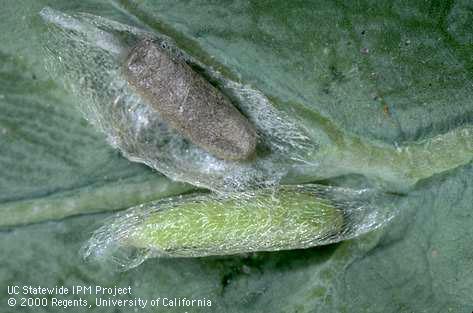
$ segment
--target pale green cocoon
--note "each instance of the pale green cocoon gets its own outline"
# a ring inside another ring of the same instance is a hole
[[[209,194],[174,198],[146,204],[127,210],[107,221],[95,232],[84,251],[85,258],[90,256],[115,262],[125,269],[136,266],[149,257],[197,257],[215,255],[225,255],[261,251],[270,251],[305,248],[332,243],[348,239],[377,228],[389,221],[396,212],[385,208],[391,200],[371,190],[356,190],[326,186],[308,184],[306,185],[281,186],[274,188],[264,188],[249,192],[243,192],[221,195]]]
[[[247,198],[197,199],[191,202],[184,202],[174,207],[158,211],[145,220],[129,238],[129,243],[136,246],[155,249],[164,255],[183,256],[203,256],[213,254],[230,254],[253,251],[290,249],[305,247],[339,233],[343,229],[344,221],[342,211],[331,203],[308,192],[296,192],[290,188],[282,188],[273,194],[271,190],[258,191],[252,196]]]

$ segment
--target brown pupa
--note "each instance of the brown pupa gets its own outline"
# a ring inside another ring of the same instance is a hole
[[[156,43],[148,38],[137,43],[131,50],[126,60],[125,67],[125,75],[129,83],[143,99],[158,112],[166,123],[189,140],[219,158],[227,160],[244,160],[249,158],[255,153],[257,138],[256,130],[250,122],[235,108],[227,97],[193,69],[184,61],[173,57]]]

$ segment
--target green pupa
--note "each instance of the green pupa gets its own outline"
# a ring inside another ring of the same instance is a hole
[[[215,255],[225,255],[261,251],[271,251],[304,248],[336,241],[346,226],[344,210],[337,201],[333,201],[318,188],[307,186],[281,186],[276,188],[267,188],[254,191],[228,195],[207,195],[176,198],[145,205],[129,210],[96,231],[89,244],[86,256],[92,254],[101,254],[109,248],[118,250],[128,247],[148,251],[146,257],[154,256],[177,257],[197,257]]]
[[[128,82],[142,98],[146,100],[161,116],[168,125],[195,144],[214,155],[225,160],[244,160],[250,158],[255,152],[257,137],[255,128],[232,104],[226,96],[196,72],[184,61],[176,57],[171,56],[169,52],[159,46],[149,39],[145,39],[138,42],[131,50],[125,62],[125,76]]]

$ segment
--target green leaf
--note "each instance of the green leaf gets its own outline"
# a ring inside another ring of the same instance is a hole
[[[191,187],[171,182],[146,168],[129,162],[107,146],[105,139],[88,125],[75,108],[75,100],[44,74],[39,37],[45,29],[37,14],[45,6],[64,11],[83,11],[127,23],[135,23],[171,36],[183,49],[232,78],[253,86],[269,97],[277,108],[298,119],[314,141],[321,144],[321,166],[315,170],[309,165],[291,173],[287,181],[300,182],[335,176],[324,183],[357,187],[370,185],[391,190],[405,189],[410,192],[397,204],[401,214],[387,228],[341,244],[303,250],[219,258],[150,260],[130,272],[115,274],[105,265],[83,263],[77,256],[78,250],[104,215],[89,215],[53,222],[14,227],[0,233],[0,285],[106,285],[133,286],[132,298],[180,297],[212,299],[211,308],[187,308],[192,312],[453,312],[470,313],[473,309],[471,261],[473,184],[472,150],[473,102],[473,11],[471,1],[242,1],[125,1],[109,2],[89,1],[8,1],[0,12],[0,226],[64,217],[73,214],[123,208],[167,195],[189,191]],[[181,312],[183,308],[173,307],[148,311]],[[55,312],[63,309],[47,307],[35,310],[41,312]],[[6,304],[8,294],[0,293],[0,303]],[[116,312],[116,308],[102,308],[101,312]]]

